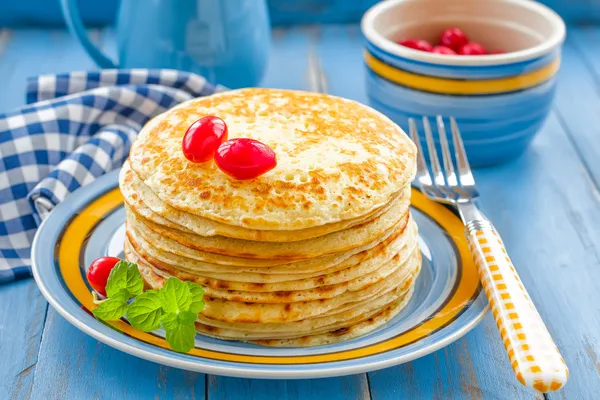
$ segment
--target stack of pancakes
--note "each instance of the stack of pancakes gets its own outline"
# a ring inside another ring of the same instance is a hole
[[[159,289],[171,275],[204,286],[206,307],[198,317],[196,326],[199,333],[224,339],[248,341],[269,346],[312,346],[337,342],[359,336],[380,326],[397,314],[409,301],[421,263],[421,254],[417,245],[417,229],[409,213],[410,185],[416,166],[416,149],[408,137],[385,116],[356,102],[322,94],[268,89],[242,89],[188,101],[156,117],[145,126],[134,144],[120,177],[120,187],[126,202],[127,239],[125,244],[126,258],[137,264],[148,286]],[[212,162],[201,164],[191,163],[184,157],[181,147],[183,135],[194,121],[206,115],[218,116],[227,123],[230,138],[245,137],[256,139],[270,146],[276,154],[278,163],[275,169],[253,180],[240,181],[229,177]]]

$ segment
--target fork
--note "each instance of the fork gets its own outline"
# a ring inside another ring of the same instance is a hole
[[[468,161],[458,126],[454,118],[450,118],[451,131],[456,165],[453,161],[443,119],[440,115],[436,119],[442,156],[443,168],[440,163],[428,117],[423,117],[423,128],[429,156],[429,167],[422,150],[418,130],[414,119],[409,119],[410,136],[418,148],[416,179],[422,192],[430,199],[453,206],[457,209],[465,227],[465,233],[483,288],[488,299],[498,328],[514,372],[518,380],[524,385],[542,392],[554,391],[563,387],[568,378],[568,369],[548,330],[533,303],[506,252],[504,244],[493,226],[478,209],[474,201],[479,195]]]

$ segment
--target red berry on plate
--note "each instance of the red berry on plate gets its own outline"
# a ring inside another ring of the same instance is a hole
[[[115,257],[102,257],[93,261],[90,266],[87,272],[87,279],[93,289],[104,296],[106,296],[106,284],[110,273],[114,266],[121,260]]]
[[[445,55],[456,55],[457,53],[455,51],[448,47],[444,46],[435,46],[432,51],[432,53],[440,54]]]
[[[468,43],[469,41],[465,33],[460,29],[455,27],[451,27],[444,30],[440,37],[440,45],[448,47],[455,51],[457,51],[462,47]]]
[[[480,44],[475,42],[471,42],[461,47],[458,53],[461,55],[483,55],[487,54],[487,52],[485,48]]]
[[[228,175],[236,179],[242,180],[253,179],[271,170],[277,165],[276,156],[273,150],[265,144],[257,140],[246,138],[235,138],[224,142],[219,147],[215,156],[215,161],[218,167]]]
[[[218,147],[227,139],[228,133],[227,126],[223,120],[215,116],[206,116],[193,123],[187,130],[183,138],[182,145],[183,153],[188,160],[195,163],[202,163],[212,160]]]
[[[412,49],[413,49],[421,51],[430,52],[431,51],[433,47],[430,43],[425,40],[419,39],[407,39],[399,42],[397,43],[401,45]]]

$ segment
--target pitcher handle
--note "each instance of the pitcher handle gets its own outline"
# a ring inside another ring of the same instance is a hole
[[[76,4],[76,0],[61,0],[62,11],[68,27],[70,31],[78,40],[88,54],[100,68],[119,68],[116,64],[98,49],[91,41],[81,20],[80,14]]]

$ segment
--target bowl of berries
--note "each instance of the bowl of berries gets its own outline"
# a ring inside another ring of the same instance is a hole
[[[365,57],[367,94],[371,105],[388,116],[407,131],[409,118],[440,115],[457,119],[469,158],[473,166],[488,166],[508,161],[523,153],[543,124],[551,108],[560,60],[561,47],[566,31],[564,22],[554,11],[537,2],[518,0],[387,0],[374,5],[362,18],[361,28],[366,40]]]

